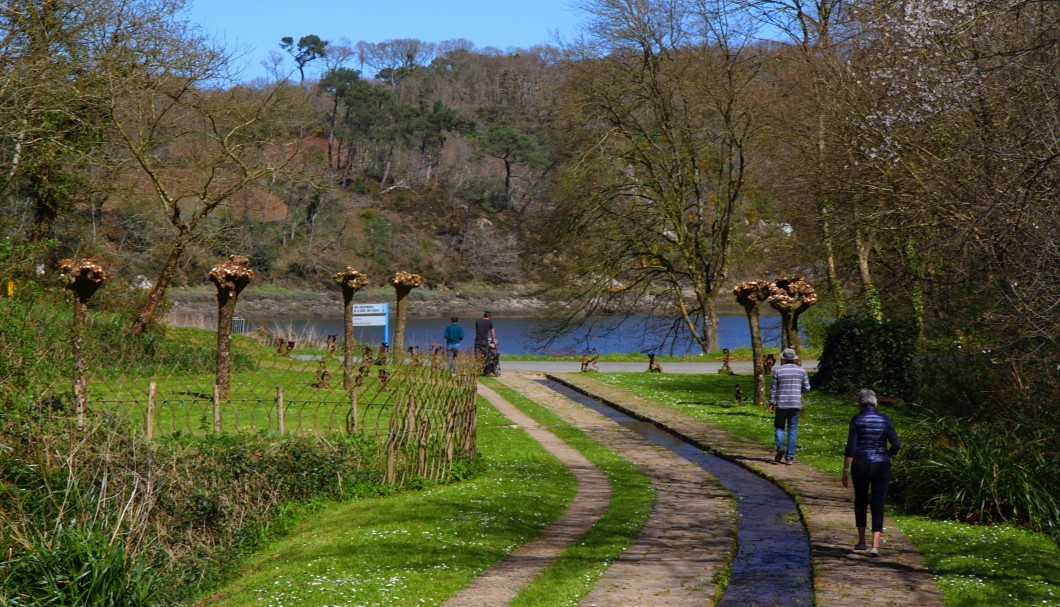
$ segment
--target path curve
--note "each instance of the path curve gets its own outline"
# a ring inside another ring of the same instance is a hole
[[[500,381],[525,395],[633,463],[648,477],[656,492],[656,501],[645,527],[631,545],[608,569],[580,605],[599,607],[698,607],[715,603],[719,588],[716,582],[726,570],[735,552],[737,525],[736,511],[733,497],[719,482],[700,467],[622,427],[596,412],[577,404],[521,374],[505,373]]]
[[[545,567],[571,544],[587,532],[606,510],[611,496],[611,485],[605,474],[581,454],[487,387],[479,383],[477,392],[561,461],[573,474],[577,480],[577,490],[569,509],[540,535],[482,573],[467,586],[444,603],[443,607],[482,607],[508,604],[518,593],[521,588],[538,576]]]

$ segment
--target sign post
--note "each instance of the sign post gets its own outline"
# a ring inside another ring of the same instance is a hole
[[[373,326],[383,326],[383,342],[389,344],[389,304],[385,303],[379,304],[352,304],[352,326],[356,327]]]

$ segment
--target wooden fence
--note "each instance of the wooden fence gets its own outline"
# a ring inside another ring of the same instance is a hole
[[[229,390],[224,395],[214,384],[214,376],[127,376],[89,379],[87,412],[91,415],[114,415],[130,421],[150,440],[234,433],[263,433],[279,436],[290,433],[341,432],[366,436],[377,442],[384,481],[400,482],[416,476],[439,481],[448,475],[454,463],[474,459],[476,452],[476,388],[474,373],[462,372],[453,376],[444,359],[408,357],[397,361],[358,364],[349,389],[344,388],[342,364],[338,359],[261,361],[250,369],[233,372]]]

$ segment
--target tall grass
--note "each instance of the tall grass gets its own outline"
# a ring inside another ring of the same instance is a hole
[[[1009,522],[1060,538],[1060,500],[1056,489],[1060,486],[1060,470],[1050,429],[950,418],[930,418],[920,420],[906,428],[906,449],[896,465],[896,476],[904,480],[904,500],[907,507],[933,517],[985,524]]]
[[[21,552],[0,567],[4,582],[0,590],[0,604],[15,606],[45,605],[91,607],[150,607],[171,604],[166,598],[162,555],[130,555],[123,544],[113,541],[109,529],[76,523],[23,539],[31,542],[35,549]]]

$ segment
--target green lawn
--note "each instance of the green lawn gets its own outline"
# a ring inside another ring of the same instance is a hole
[[[436,605],[471,580],[477,573],[540,532],[564,510],[574,491],[573,479],[561,465],[484,402],[480,401],[480,471],[471,480],[445,487],[331,506],[247,562],[238,578],[209,599],[209,605]],[[1051,538],[1007,526],[984,527],[903,514],[893,504],[888,510],[916,544],[934,572],[948,607],[1060,606],[1060,548]],[[586,455],[607,473],[616,491],[610,510],[594,528],[517,597],[513,605],[574,605],[604,570],[605,562],[621,552],[640,527],[653,499],[649,484],[629,463],[595,443],[536,404],[488,379],[493,388]],[[764,408],[734,403],[733,388],[739,382],[745,394],[751,394],[751,377],[713,375],[599,374],[593,376],[760,442],[767,451],[772,445],[771,415]],[[810,392],[806,397],[806,413],[800,424],[799,461],[838,476],[847,423],[856,408],[852,400]],[[902,409],[886,408],[900,432],[909,419]]]
[[[406,494],[330,506],[298,526],[289,536],[276,541],[244,563],[234,580],[201,602],[213,606],[323,606],[337,604],[388,606],[437,604],[467,584],[476,574],[535,536],[565,510],[575,490],[574,479],[562,465],[486,403],[480,400],[479,433],[480,471],[468,481]],[[612,482],[613,496],[608,510],[593,528],[551,565],[511,603],[516,606],[574,605],[640,531],[650,512],[655,495],[649,481],[632,464],[583,435],[537,404],[494,381],[485,380],[511,402],[551,430],[599,466]]]
[[[492,380],[484,381],[507,400],[548,428],[563,440],[583,454],[607,475],[612,485],[612,498],[607,510],[593,528],[547,568],[540,577],[524,589],[511,604],[512,607],[531,607],[546,605],[552,607],[573,606],[587,593],[606,570],[608,564],[618,557],[640,532],[650,514],[655,496],[651,482],[631,463],[587,437],[584,433],[568,425],[555,415],[526,397]]]
[[[479,429],[480,471],[469,481],[386,497],[333,505],[313,515],[284,538],[274,542],[244,563],[236,577],[201,603],[219,607],[254,606],[258,607],[352,605],[400,607],[437,604],[467,584],[475,575],[539,533],[566,509],[575,491],[575,480],[562,464],[490,406],[480,400]]]

